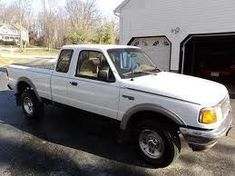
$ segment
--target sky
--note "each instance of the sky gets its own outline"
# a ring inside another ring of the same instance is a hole
[[[97,6],[100,10],[103,15],[108,17],[109,18],[113,18],[115,17],[113,13],[113,11],[118,5],[122,3],[123,0],[97,0]],[[33,2],[33,8],[35,8],[35,10],[40,9],[40,5],[41,7],[42,5],[40,0],[32,0]],[[58,1],[58,5],[63,6],[65,4],[66,0],[56,0]],[[4,3],[8,4],[12,2],[14,2],[17,0],[0,0]],[[25,0],[21,0],[23,1]],[[51,0],[47,0],[49,1]]]
[[[98,5],[101,11],[103,11],[104,15],[108,16],[109,15],[113,15],[113,10],[124,0],[97,0]]]

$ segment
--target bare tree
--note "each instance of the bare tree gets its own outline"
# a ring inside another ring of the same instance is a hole
[[[96,5],[96,0],[89,0],[85,1],[81,0],[67,0],[67,2],[65,8],[67,13],[69,26],[69,32],[67,36],[67,40],[72,43],[79,43],[89,42],[92,40],[94,33],[95,35],[95,30],[97,26],[100,22],[101,17],[98,9]]]
[[[42,10],[32,15],[31,10],[33,0],[15,0],[15,2],[8,5],[4,5],[0,0],[0,20],[7,23],[12,23],[17,24],[21,23],[23,27],[29,29],[29,31],[32,43],[41,44],[49,49],[52,48],[58,48],[67,43],[89,43],[93,42],[98,43],[114,43],[116,39],[116,25],[112,22],[110,22],[106,19],[100,15],[100,12],[96,5],[96,0],[66,0],[65,6],[61,7],[58,6],[58,0],[41,0]]]
[[[4,3],[0,1],[0,13],[1,21],[5,23],[10,23],[19,24],[21,19],[22,23],[22,25],[24,28],[28,28],[29,24],[29,20],[31,11],[31,0],[23,0],[21,1],[15,1],[9,5],[8,6],[3,4]]]
[[[101,44],[114,44],[118,42],[118,24],[113,20],[109,20],[104,18],[102,21],[102,23],[98,26],[96,30],[96,34],[94,38],[93,42]]]
[[[50,0],[50,2],[46,1],[47,0],[42,0],[43,4],[43,9],[42,13],[39,14],[38,17],[40,32],[40,36],[43,38],[44,44],[48,49],[53,48],[57,48],[64,44],[64,39],[67,32],[67,28],[66,19],[63,14],[63,9],[61,9],[55,8],[57,2],[54,0]]]
[[[71,26],[75,27],[78,25],[82,25],[80,26],[86,29],[87,29],[98,22],[100,18],[100,15],[98,10],[96,6],[96,0],[89,0],[85,1],[81,0],[67,0],[66,6],[65,8],[67,12]]]

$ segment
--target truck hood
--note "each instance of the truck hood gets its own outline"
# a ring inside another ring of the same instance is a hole
[[[184,101],[201,105],[205,107],[210,107],[218,104],[228,93],[226,87],[221,84],[211,81],[191,76],[189,76],[173,73],[165,72],[161,72],[157,74],[148,75],[135,78],[134,77],[134,81],[128,80],[124,80],[124,87],[141,92],[155,94],[159,96],[164,96],[168,98],[171,98]]]

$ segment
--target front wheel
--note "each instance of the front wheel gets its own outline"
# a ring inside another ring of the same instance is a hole
[[[27,118],[32,119],[37,118],[42,115],[43,111],[44,107],[43,109],[43,103],[39,102],[39,101],[36,96],[34,92],[32,90],[28,89],[27,89],[22,93],[21,97],[22,107],[24,113]]]
[[[164,125],[161,125],[156,122],[152,121],[143,121],[138,124],[136,129],[135,132],[135,136],[136,142],[138,146],[138,150],[143,159],[155,167],[166,167],[170,165],[172,163],[178,158],[180,151],[181,148],[180,141],[178,134],[171,129],[164,127]]]

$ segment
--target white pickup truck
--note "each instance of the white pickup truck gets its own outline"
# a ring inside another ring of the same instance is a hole
[[[7,73],[9,78],[8,87],[15,92],[18,105],[22,105],[23,110],[27,118],[33,118],[38,117],[43,113],[43,103],[57,103],[94,113],[119,121],[122,134],[127,134],[135,141],[140,155],[148,162],[157,167],[164,167],[169,165],[178,157],[181,148],[179,135],[182,134],[184,138],[193,150],[203,150],[212,147],[220,137],[225,136],[231,128],[232,122],[231,108],[229,95],[227,89],[223,85],[210,81],[194,77],[160,71],[140,48],[127,46],[99,45],[72,45],[62,47],[56,63],[48,63],[44,61],[36,63],[30,63],[23,65],[10,65],[7,69]]]

